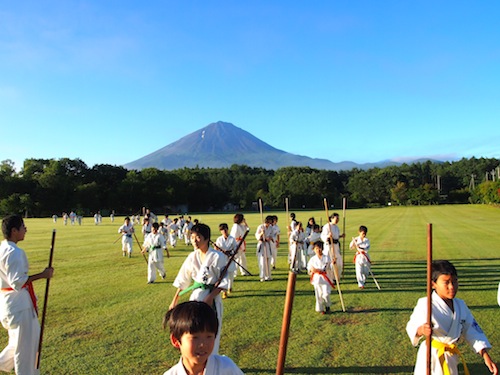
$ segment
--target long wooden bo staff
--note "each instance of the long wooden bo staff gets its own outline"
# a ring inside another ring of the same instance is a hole
[[[43,340],[43,336],[44,330],[48,299],[50,282],[50,277],[46,281],[46,287],[45,291],[41,322],[40,328],[40,332],[38,350],[36,356],[36,369],[40,369],[40,362]],[[54,229],[52,233],[52,237],[51,244],[49,259],[48,268],[52,267],[53,256],[55,243],[56,230]]]
[[[133,234],[136,241],[138,245],[139,249],[140,252],[142,249],[142,247],[135,233],[135,231]],[[149,264],[148,261],[148,260],[145,254],[143,253],[142,252],[143,258],[144,258],[146,263]]]
[[[250,230],[247,227],[247,229],[234,252],[228,257],[227,262],[225,266],[222,270],[220,274],[218,279],[214,285],[214,289],[218,288],[218,287],[227,273],[227,271],[232,261],[233,262],[234,261],[234,257],[235,257],[241,245],[244,241]]]
[[[333,256],[332,263],[333,269],[336,282],[336,288],[338,292],[342,307],[343,312],[346,312],[344,303],[340,286],[338,273],[337,269],[336,264],[337,261],[335,252],[333,235],[332,234],[330,224],[330,218],[328,210],[328,205],[327,200],[328,199],[324,198],[324,204],[325,210],[327,217],[327,226],[328,224],[330,243],[331,241],[330,247],[332,250],[332,258]]]
[[[427,231],[427,324],[432,327],[432,224],[428,222]],[[431,375],[431,356],[432,330],[430,335],[426,337],[426,357],[427,361],[426,365],[427,375]]]
[[[232,253],[237,253],[237,249],[233,252],[225,250],[224,250],[218,246],[217,245],[217,244],[212,241],[210,241],[211,245],[217,250],[223,253],[227,256],[229,257],[234,254]],[[251,276],[253,276],[253,274],[244,267],[237,261],[236,261],[233,256],[233,260],[232,261]],[[241,241],[240,244],[242,243]],[[239,249],[239,244],[238,247]]]

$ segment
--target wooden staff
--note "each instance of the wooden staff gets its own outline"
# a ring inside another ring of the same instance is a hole
[[[236,250],[229,256],[225,266],[221,271],[220,275],[218,279],[214,285],[214,289],[218,288],[223,279],[226,275],[230,265],[234,260],[234,258],[238,252],[240,247],[244,242],[249,232],[249,231],[248,227],[244,235],[238,244]]]
[[[343,312],[346,312],[345,308],[341,290],[339,281],[338,272],[336,266],[336,257],[334,245],[333,238],[330,225],[330,219],[328,211],[328,203],[326,198],[324,198],[324,204],[325,210],[327,217],[327,223],[329,231],[329,237],[331,242],[330,247],[333,251],[332,250],[333,258],[333,265],[332,263],[336,284],[336,288],[338,292]]]
[[[285,303],[284,308],[283,319],[281,332],[279,349],[276,372],[276,375],[284,375],[284,367],[286,356],[289,333],[290,323],[294,297],[295,291],[296,273],[292,271],[289,271],[289,275],[287,287]]]
[[[346,199],[347,198],[343,197],[343,233],[345,234],[346,214]],[[342,248],[342,257],[343,261],[342,268],[342,277],[344,276],[345,256],[345,236],[343,237]],[[378,287],[378,282],[377,285]]]
[[[432,327],[432,224],[428,222],[427,231],[427,324]],[[428,336],[426,338],[427,371],[427,375],[431,375],[431,351],[432,333],[432,329],[431,334]]]
[[[121,235],[112,243],[114,244],[120,239],[122,238],[123,234],[119,234]]]
[[[284,375],[284,367],[286,356],[289,333],[290,324],[292,311],[293,307],[293,303],[295,292],[297,270],[290,269],[289,274],[284,309],[282,326],[280,340],[278,358],[277,362],[276,375]],[[294,259],[292,261],[292,268],[296,260],[297,254],[296,250]]]
[[[210,240],[210,244],[217,250],[228,256],[228,258],[232,256],[234,254],[230,251],[228,251],[223,249],[218,246],[217,245],[217,244]],[[253,276],[253,274],[244,267],[237,261],[236,261],[233,256],[232,261],[233,262],[240,267],[247,273],[251,276]],[[248,229],[245,234],[243,238],[245,238],[249,231],[249,229]],[[242,242],[239,243],[237,249],[239,249],[240,246]],[[238,250],[234,251],[235,256]]]
[[[142,247],[135,233],[136,232],[133,232],[134,238],[135,238],[137,243],[139,247],[139,251],[143,250],[142,249]],[[148,261],[148,260],[145,255],[145,254],[141,252],[141,253],[147,264],[149,264]]]
[[[43,336],[44,330],[48,299],[50,282],[50,277],[46,281],[46,287],[45,291],[41,322],[40,329],[40,333],[38,349],[36,356],[36,369],[40,369],[40,362],[43,340]],[[56,229],[53,229],[51,244],[49,259],[48,268],[52,268],[53,255],[55,243]]]
[[[289,263],[291,260],[290,254],[291,256],[290,249],[290,238],[291,230],[289,212],[289,204],[288,197],[286,197],[285,200],[286,219],[287,225],[287,236],[288,252],[289,256],[288,254]]]

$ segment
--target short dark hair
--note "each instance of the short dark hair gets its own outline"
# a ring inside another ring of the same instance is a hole
[[[210,240],[211,231],[209,226],[205,224],[199,223],[192,227],[191,232],[194,233],[198,234],[202,236],[207,240]]]
[[[362,225],[359,227],[359,231],[362,232],[364,232],[366,235],[368,231],[368,228],[366,226]]]
[[[2,232],[5,239],[7,239],[11,237],[13,228],[14,229],[20,229],[24,222],[21,216],[17,215],[9,215],[2,220]]]
[[[159,224],[156,222],[152,224],[152,227],[157,230],[159,229]]]
[[[317,241],[313,243],[312,242],[313,248],[314,250],[314,247],[317,247],[321,249],[322,251],[324,247],[324,245],[322,241]]]
[[[199,301],[190,301],[181,303],[166,313],[163,319],[163,330],[168,326],[171,334],[178,340],[186,333],[194,333],[206,331],[213,333],[216,335],[218,330],[218,320],[215,312],[207,303]]]
[[[221,223],[219,226],[219,230],[228,230],[228,224],[226,223]]]
[[[432,281],[436,283],[440,275],[451,275],[457,277],[458,277],[457,271],[453,264],[450,262],[446,260],[437,260],[432,262]]]

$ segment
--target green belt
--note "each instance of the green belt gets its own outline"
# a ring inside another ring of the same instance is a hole
[[[211,292],[213,290],[215,285],[213,284],[206,284],[198,282],[195,281],[194,283],[187,288],[183,290],[179,293],[179,296],[183,296],[182,295],[187,293],[188,292],[199,288],[203,290],[207,290],[208,288]]]

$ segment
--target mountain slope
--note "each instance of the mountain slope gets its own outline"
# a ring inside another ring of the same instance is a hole
[[[291,154],[273,147],[257,138],[248,132],[229,123],[220,121],[211,124],[188,135],[152,153],[125,165],[129,169],[141,169],[151,167],[167,170],[198,167],[217,168],[229,167],[234,164],[245,165],[252,167],[262,167],[266,169],[276,169],[287,166],[308,166],[312,168],[332,170],[351,169],[359,165],[351,162],[335,163],[325,159],[317,159]]]

